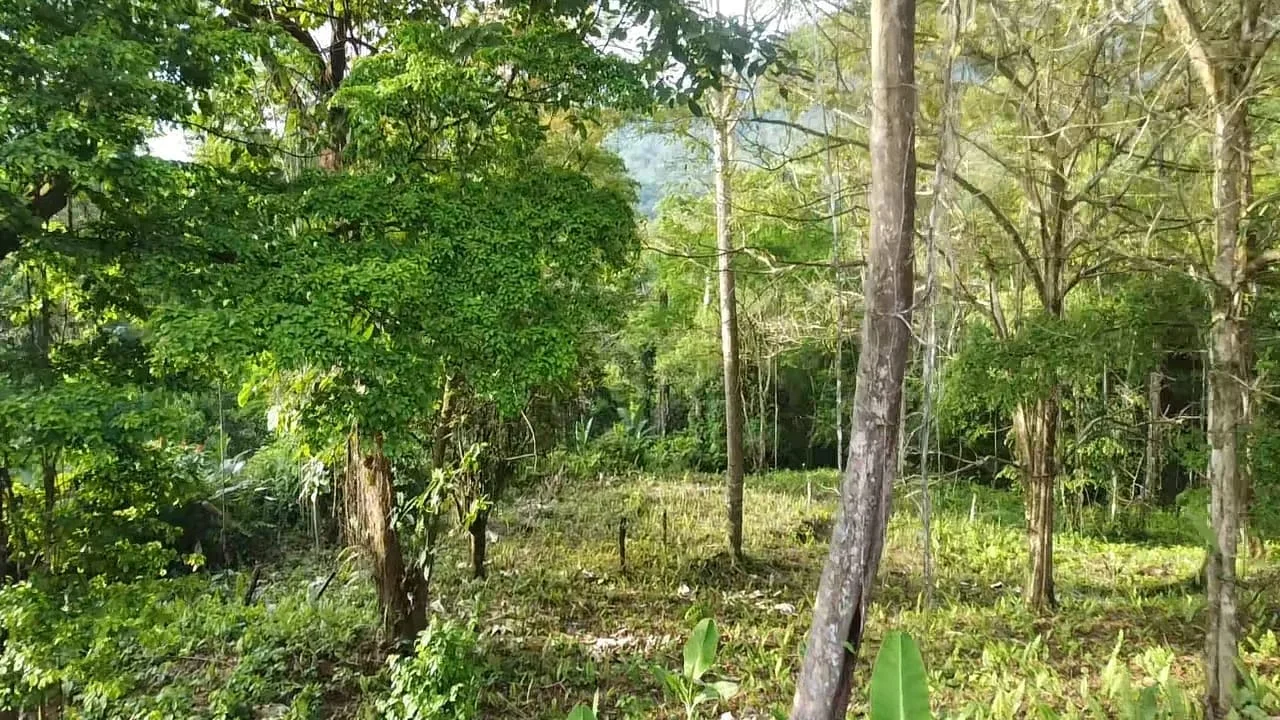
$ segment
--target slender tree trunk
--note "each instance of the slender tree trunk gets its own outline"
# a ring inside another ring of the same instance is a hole
[[[433,433],[432,452],[432,472],[444,471],[447,457],[448,441],[452,434],[454,407],[454,378],[446,377]],[[422,580],[423,599],[422,603],[425,607],[431,587],[437,555],[437,545],[446,511],[444,497],[440,497],[438,505],[428,520],[425,543],[426,549]]]
[[[829,188],[828,199],[828,209],[831,219],[832,248],[831,252],[832,274],[834,293],[835,337],[834,360],[836,445],[837,471],[843,471],[844,426],[843,345],[845,323],[844,318],[842,271],[841,265],[843,256],[840,227],[840,211],[842,188],[841,178],[833,163],[828,113],[825,104],[821,108],[824,134],[827,138],[824,156],[824,175]],[[818,42],[815,52],[822,47]]]
[[[932,197],[927,230],[924,339],[924,350],[921,374],[922,394],[919,449],[923,570],[925,590],[926,607],[932,607],[934,583],[931,522],[932,516],[930,477],[930,458],[933,422],[933,405],[937,393],[935,372],[937,363],[938,335],[937,310],[937,266],[938,246],[946,243],[948,232],[946,215],[949,184],[947,178],[951,160],[950,154],[954,143],[953,110],[954,101],[953,82],[953,57],[960,25],[960,2],[951,0],[941,7],[942,23],[946,30],[946,44],[941,72],[943,89],[937,156],[932,181]]]
[[[356,539],[371,565],[386,629],[394,638],[412,639],[426,624],[426,595],[421,575],[406,563],[393,522],[394,510],[394,488],[390,465],[383,452],[381,435],[374,435],[374,448],[367,452],[362,449],[357,430],[348,436],[347,457],[347,502],[352,504],[347,516],[353,527],[349,528],[350,535]]]
[[[0,586],[7,586],[11,579],[10,554],[10,528],[13,518],[12,489],[12,478],[7,463],[6,457],[0,465]],[[18,720],[19,714],[18,710],[0,709],[0,720]],[[0,627],[0,653],[3,653],[7,642],[7,630]]]
[[[45,550],[44,565],[45,569],[51,571],[55,570],[56,532],[57,472],[58,461],[56,452],[47,450],[42,453],[41,463],[43,498],[43,527]]]
[[[0,586],[7,585],[9,581],[11,572],[10,561],[10,526],[12,522],[12,505],[11,501],[12,487],[12,479],[6,458],[5,464],[0,464]],[[0,643],[0,650],[2,650],[2,643]]]
[[[1241,258],[1244,243],[1240,233],[1242,170],[1240,145],[1245,136],[1245,109],[1237,104],[1217,112],[1215,140],[1215,209],[1218,214],[1218,250],[1214,268],[1213,319],[1210,332],[1209,434],[1210,454],[1210,516],[1216,543],[1209,551],[1207,574],[1208,613],[1206,717],[1212,720],[1226,718],[1233,706],[1239,627],[1237,600],[1236,560],[1246,493],[1245,475],[1239,461],[1240,434],[1245,414],[1245,399],[1242,384],[1248,368],[1243,346],[1245,329],[1243,268]]]
[[[1159,485],[1163,469],[1163,456],[1162,433],[1163,413],[1162,400],[1164,377],[1160,367],[1156,367],[1148,375],[1147,389],[1148,419],[1146,438],[1146,460],[1144,468],[1144,482],[1136,498],[1144,505],[1149,504],[1154,497]]]
[[[916,187],[914,141],[915,86],[914,75],[915,0],[873,0],[871,10],[872,117],[870,130],[871,172],[870,208],[871,222],[866,311],[853,406],[853,421],[839,508],[832,532],[831,547],[819,585],[810,633],[790,716],[791,720],[836,720],[845,718],[851,694],[852,667],[861,645],[871,589],[882,554],[890,508],[901,411],[902,389],[909,344],[913,285],[913,239]]]
[[[1207,556],[1206,720],[1224,720],[1233,711],[1239,628],[1237,600],[1236,558],[1248,490],[1247,469],[1240,463],[1240,434],[1247,417],[1247,399],[1244,388],[1250,364],[1247,339],[1246,297],[1250,258],[1242,224],[1250,186],[1251,156],[1249,125],[1249,75],[1270,43],[1258,41],[1260,3],[1245,0],[1232,7],[1230,3],[1209,4],[1214,11],[1204,22],[1226,22],[1226,30],[1199,26],[1187,0],[1163,0],[1166,17],[1185,48],[1211,108],[1214,121],[1213,148],[1216,251],[1212,269],[1212,321],[1209,334],[1208,413],[1210,516],[1214,539]],[[1229,44],[1211,44],[1205,36],[1220,37]]]
[[[731,191],[732,133],[736,124],[725,118],[732,101],[726,93],[723,103],[726,109],[713,122],[714,136],[715,202],[722,358],[725,412],[727,473],[726,482],[726,496],[729,548],[732,557],[737,560],[743,556],[743,511],[744,465],[743,428],[745,423],[742,403],[737,308],[733,260],[734,252],[731,225]]]
[[[666,378],[659,378],[658,396],[653,423],[655,430],[659,437],[665,438],[667,434],[668,419],[670,400],[670,385]],[[665,314],[669,306],[669,293],[664,286],[659,292],[659,309]]]
[[[473,566],[473,577],[477,579],[484,579],[486,575],[487,545],[487,524],[489,517],[489,511],[488,507],[482,507],[475,515],[468,527],[470,537],[472,568]]]
[[[1022,406],[1015,411],[1014,422],[1015,441],[1025,490],[1025,505],[1028,545],[1030,558],[1028,579],[1024,589],[1024,599],[1030,607],[1039,610],[1055,606],[1053,571],[1054,494],[1056,471],[1056,448],[1059,405],[1056,391],[1048,397]]]

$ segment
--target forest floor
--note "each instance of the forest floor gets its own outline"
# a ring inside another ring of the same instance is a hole
[[[679,718],[685,712],[678,701],[665,697],[654,667],[679,670],[683,640],[701,617],[714,618],[722,634],[719,673],[742,683],[740,695],[698,717],[771,718],[787,709],[827,542],[837,479],[833,472],[775,474],[748,478],[746,512],[747,562],[734,567],[723,552],[722,491],[718,476],[634,477],[525,487],[495,510],[488,579],[471,580],[462,537],[455,537],[440,565],[438,605],[447,615],[476,618],[491,681],[482,697],[483,719],[562,720],[573,705],[598,700],[602,718]],[[1058,611],[1047,617],[1024,611],[1019,594],[1025,555],[1019,499],[1014,494],[950,483],[935,493],[933,610],[925,603],[917,491],[904,487],[898,498],[855,688],[865,686],[869,664],[885,630],[907,630],[923,647],[937,717],[1006,719],[1180,717],[1130,714],[1150,699],[1193,704],[1199,694],[1204,600],[1193,581],[1203,557],[1192,523],[1172,513],[1150,513],[1140,542],[1096,533],[1061,531],[1056,544]],[[158,717],[317,718],[380,717],[370,700],[387,690],[372,593],[350,554],[339,555],[336,576],[319,602],[314,597],[335,566],[333,555],[298,550],[264,573],[260,592],[248,607],[242,601],[250,573],[237,571],[93,588],[83,597],[32,610],[19,622],[46,623],[51,656],[32,663],[79,663],[80,693],[106,710],[85,717]],[[1242,595],[1248,627],[1243,664],[1267,686],[1280,689],[1280,546],[1273,545],[1268,559],[1250,559]],[[618,529],[627,520],[626,569],[619,568]],[[1265,713],[1280,716],[1280,695],[1258,699]]]
[[[663,695],[653,664],[678,671],[683,640],[701,617],[713,617],[721,630],[723,675],[740,681],[742,693],[708,717],[769,718],[788,708],[834,508],[836,475],[829,473],[778,473],[749,479],[745,509],[748,562],[734,568],[723,551],[722,492],[719,477],[634,478],[583,486],[549,487],[508,505],[499,513],[488,581],[475,588],[492,658],[502,682],[486,696],[487,718],[562,718],[575,703],[590,703],[598,690],[606,717],[678,718],[684,709]],[[926,608],[917,492],[899,494],[868,630],[870,647],[860,662],[855,687],[865,686],[871,658],[885,630],[906,630],[921,643],[938,716],[961,718],[1125,717],[1142,702],[1141,688],[1155,684],[1165,706],[1198,699],[1204,618],[1202,591],[1193,583],[1203,557],[1192,522],[1168,512],[1150,515],[1142,542],[1109,539],[1098,533],[1062,532],[1056,542],[1058,612],[1048,617],[1029,613],[1020,601],[1026,551],[1020,502],[1014,494],[950,484],[936,494],[933,526],[935,582],[933,610]],[[1272,688],[1280,688],[1280,552],[1273,546],[1269,562],[1256,559],[1248,569],[1243,596],[1250,630],[1243,649],[1245,666]],[[627,517],[626,570],[618,564],[618,523]],[[1280,715],[1280,696],[1258,700],[1270,714]]]

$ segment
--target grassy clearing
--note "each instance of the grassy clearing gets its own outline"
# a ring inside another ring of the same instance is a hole
[[[833,473],[780,473],[750,479],[746,507],[750,562],[740,568],[729,567],[722,552],[721,494],[718,477],[632,478],[544,487],[501,509],[496,522],[490,579],[479,583],[454,579],[444,584],[451,605],[478,606],[487,649],[499,680],[484,697],[487,718],[561,718],[574,703],[590,702],[595,692],[610,717],[676,718],[681,710],[663,699],[651,665],[678,666],[682,638],[700,617],[714,616],[724,636],[722,658],[727,675],[742,680],[742,694],[727,707],[739,719],[768,717],[787,707],[825,549],[837,478]],[[934,610],[924,608],[916,498],[908,492],[897,499],[877,600],[868,624],[873,651],[885,629],[905,629],[920,640],[930,670],[935,706],[955,718],[1023,718],[1047,707],[1066,717],[1120,717],[1127,709],[1115,670],[1126,666],[1136,688],[1171,677],[1193,698],[1198,691],[1203,603],[1193,580],[1203,554],[1173,516],[1152,516],[1165,541],[1140,543],[1063,533],[1057,543],[1059,613],[1049,618],[1024,612],[1019,596],[1024,554],[1019,501],[1011,494],[952,486],[936,498],[935,549],[937,573]],[[1280,567],[1254,563],[1245,593],[1251,630],[1244,648],[1245,665],[1271,685],[1280,685],[1280,660],[1274,628],[1280,627]],[[620,570],[617,549],[618,521],[628,519],[627,569]],[[869,669],[864,659],[857,682],[864,683]],[[1103,672],[1115,652],[1119,668]]]
[[[437,608],[444,616],[477,619],[484,681],[481,718],[563,720],[570,707],[599,695],[603,718],[682,718],[680,705],[664,697],[653,667],[679,668],[682,641],[700,618],[713,616],[723,635],[719,669],[742,684],[742,693],[707,718],[728,711],[738,720],[773,717],[789,704],[834,507],[836,476],[820,473],[783,473],[749,479],[746,509],[750,560],[730,567],[723,552],[720,479],[712,476],[640,476],[526,487],[495,513],[489,579],[472,581],[461,536],[453,538],[441,563]],[[1202,561],[1190,524],[1169,513],[1147,519],[1157,541],[1136,542],[1087,534],[1061,533],[1057,544],[1059,612],[1048,618],[1023,611],[1019,595],[1024,553],[1019,500],[1014,494],[951,485],[938,494],[935,513],[936,605],[924,608],[916,495],[905,490],[898,498],[857,687],[866,687],[870,659],[887,629],[907,630],[920,642],[930,671],[934,705],[940,717],[994,719],[1164,717],[1129,715],[1143,687],[1157,685],[1165,700],[1175,683],[1192,704],[1199,693],[1203,595],[1192,581]],[[29,646],[44,653],[0,672],[58,679],[65,695],[79,698],[70,718],[382,718],[378,703],[392,692],[371,586],[350,554],[317,556],[301,549],[287,554],[290,563],[265,573],[256,603],[243,605],[248,571],[89,587],[78,597],[60,598],[31,591],[7,620]],[[1249,631],[1243,650],[1244,664],[1269,687],[1280,687],[1280,564],[1253,560],[1243,594]],[[627,568],[618,567],[618,524],[627,521]],[[1280,716],[1280,696],[1258,701],[1267,714]],[[314,595],[335,566],[339,569],[321,600]]]

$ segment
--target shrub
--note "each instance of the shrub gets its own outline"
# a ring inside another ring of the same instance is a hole
[[[435,617],[427,629],[419,635],[412,655],[389,657],[388,662],[390,688],[387,696],[377,702],[378,713],[389,720],[470,720],[478,715],[479,694],[484,684],[486,671],[476,647],[478,637],[471,627]]]

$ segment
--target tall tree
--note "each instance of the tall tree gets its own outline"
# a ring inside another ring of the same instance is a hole
[[[913,246],[916,184],[915,129],[916,92],[914,74],[915,0],[872,0],[871,17],[872,113],[869,139],[872,165],[870,199],[871,230],[867,272],[866,307],[853,408],[852,429],[839,507],[828,556],[820,582],[809,639],[790,716],[792,720],[837,720],[845,717],[850,697],[853,664],[861,644],[871,589],[884,546],[893,485],[913,293]]]
[[[1236,558],[1248,490],[1246,461],[1241,456],[1241,433],[1247,422],[1247,394],[1251,350],[1248,340],[1247,298],[1251,272],[1268,259],[1247,232],[1245,221],[1252,201],[1252,151],[1249,124],[1250,101],[1257,91],[1258,69],[1278,30],[1268,21],[1261,0],[1206,4],[1198,13],[1189,0],[1162,0],[1168,23],[1185,49],[1204,96],[1205,107],[1212,119],[1213,193],[1215,251],[1210,275],[1213,285],[1209,346],[1208,413],[1210,517],[1214,537],[1207,561],[1206,716],[1209,720],[1225,719],[1233,711],[1239,631]]]
[[[961,138],[974,152],[965,169],[984,180],[959,183],[995,220],[996,237],[1009,242],[999,248],[977,240],[986,278],[985,302],[975,303],[988,315],[997,335],[1006,341],[1037,323],[1061,323],[1067,316],[1069,297],[1083,282],[1109,270],[1120,258],[1123,239],[1148,232],[1151,226],[1128,203],[1158,149],[1173,113],[1156,112],[1158,82],[1167,71],[1152,57],[1163,48],[1157,43],[1131,41],[1144,28],[1143,10],[1130,8],[1126,14],[1086,7],[1036,4],[982,7],[977,31],[964,41],[962,50],[968,69],[977,76]],[[1029,562],[1024,594],[1027,605],[1040,609],[1054,605],[1053,538],[1063,384],[1056,370],[1027,387],[1013,411],[1014,450],[1024,488]],[[1074,39],[1063,49],[1053,43],[1063,36]],[[1001,305],[1012,295],[1012,313]],[[1022,302],[1030,284],[1032,303]]]
[[[733,215],[732,196],[734,137],[737,130],[738,101],[736,89],[730,88],[718,93],[713,109],[712,122],[717,261],[719,284],[720,326],[726,437],[726,500],[729,549],[734,560],[743,557],[743,505],[745,465],[743,436],[745,423],[741,383],[738,307],[734,267]]]

